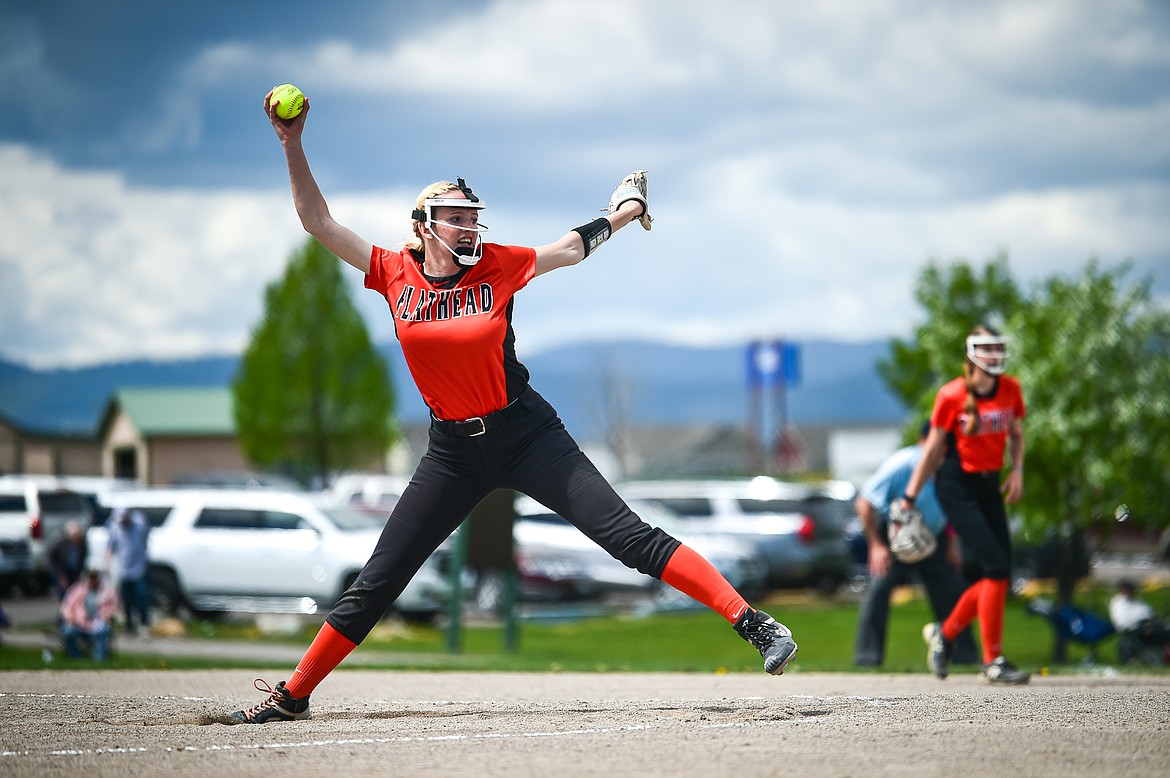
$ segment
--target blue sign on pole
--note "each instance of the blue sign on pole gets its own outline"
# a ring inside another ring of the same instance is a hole
[[[780,384],[786,387],[793,387],[799,385],[801,373],[799,345],[785,341],[774,340],[770,341],[753,341],[747,347],[747,372],[749,386],[756,387],[772,386]]]
[[[801,376],[800,350],[798,345],[790,342],[783,342],[782,347],[783,382],[786,387],[795,387],[799,385]]]
[[[781,357],[775,343],[770,341],[754,341],[748,345],[747,356],[747,372],[749,385],[754,387],[772,385],[776,380],[779,374]]]

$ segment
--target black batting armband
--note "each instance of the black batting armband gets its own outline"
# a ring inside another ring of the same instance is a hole
[[[591,222],[573,229],[582,237],[584,248],[584,256],[588,256],[605,242],[611,236],[612,228],[607,218],[597,218]]]

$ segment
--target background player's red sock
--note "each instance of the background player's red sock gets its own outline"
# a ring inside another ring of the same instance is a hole
[[[290,680],[286,682],[286,688],[292,696],[300,698],[310,695],[316,686],[358,645],[341,635],[326,621],[300,661]]]
[[[984,579],[982,592],[979,600],[978,615],[983,646],[984,663],[990,663],[1002,654],[1002,642],[1004,614],[1009,583],[1008,579]]]
[[[730,584],[716,568],[700,555],[685,545],[680,545],[669,560],[662,573],[662,581],[715,611],[733,624],[748,606],[746,601]]]
[[[953,640],[975,619],[979,612],[978,607],[986,579],[979,579],[965,590],[947,618],[942,625],[942,635],[948,640]]]

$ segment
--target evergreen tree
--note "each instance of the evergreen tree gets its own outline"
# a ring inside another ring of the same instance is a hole
[[[362,318],[347,293],[338,259],[310,237],[302,248],[293,255],[283,277],[266,288],[264,314],[242,358],[233,385],[235,423],[244,451],[253,462],[302,478],[319,478],[323,482],[336,470],[378,464],[395,437],[394,394],[387,363],[374,348]]]

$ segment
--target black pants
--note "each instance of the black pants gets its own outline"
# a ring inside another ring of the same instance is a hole
[[[963,471],[957,458],[947,456],[936,477],[935,487],[939,502],[962,543],[965,556],[979,567],[983,578],[1011,580],[1011,542],[1005,506],[1000,491],[1000,480],[998,471],[971,473]]]
[[[626,565],[658,579],[680,542],[637,517],[576,445],[550,404],[529,387],[516,401],[523,407],[504,425],[476,437],[460,437],[431,428],[428,448],[410,482],[389,517],[375,549],[353,586],[344,593],[326,620],[335,630],[356,644],[362,641],[439,544],[449,536],[487,494],[500,487],[528,494],[578,527],[584,534]]]
[[[887,575],[871,579],[866,595],[859,610],[858,625],[853,661],[855,665],[876,667],[883,664],[887,640],[891,593],[897,587],[919,581],[925,589],[936,621],[944,621],[957,602],[965,586],[959,575],[946,559],[946,540],[940,540],[937,550],[929,557],[915,564],[906,564],[893,559]],[[978,653],[969,627],[956,638],[952,659],[955,664],[971,664],[977,661]]]

